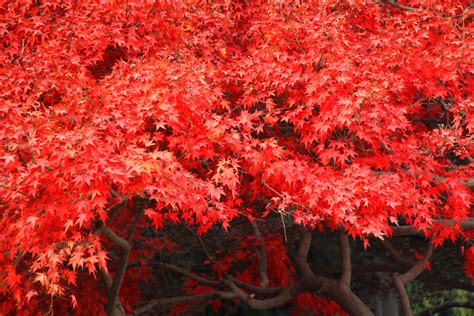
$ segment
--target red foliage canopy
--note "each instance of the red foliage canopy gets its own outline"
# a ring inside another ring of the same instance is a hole
[[[354,238],[390,237],[399,223],[427,235],[436,247],[448,239],[464,238],[463,223],[470,224],[473,180],[472,168],[474,119],[473,106],[473,18],[469,3],[458,0],[404,1],[404,8],[392,1],[353,0],[331,1],[170,1],[82,3],[78,1],[5,1],[0,1],[0,78],[2,83],[0,109],[0,313],[24,306],[31,298],[30,308],[39,308],[47,295],[67,297],[75,306],[77,275],[85,270],[94,276],[99,270],[106,273],[111,247],[129,248],[134,235],[127,237],[124,228],[141,212],[145,213],[136,234],[148,224],[160,229],[167,222],[183,222],[196,228],[201,235],[217,224],[226,231],[236,217],[263,218],[271,211],[310,229],[342,230]],[[471,274],[474,268],[471,263],[465,270]]]

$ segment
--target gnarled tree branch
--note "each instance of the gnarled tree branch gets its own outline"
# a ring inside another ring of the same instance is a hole
[[[139,309],[134,313],[138,314],[148,310],[159,304],[181,302],[181,300],[187,301],[193,299],[211,299],[217,297],[222,297],[224,292],[226,297],[239,298],[242,302],[255,309],[262,310],[280,306],[284,304],[299,294],[306,292],[315,292],[333,299],[351,315],[373,315],[370,310],[350,289],[347,283],[324,277],[315,275],[312,271],[307,261],[307,256],[310,249],[311,241],[311,231],[305,231],[296,252],[295,261],[299,274],[299,279],[288,286],[275,288],[270,288],[248,284],[234,278],[226,272],[220,264],[210,255],[201,239],[201,245],[209,259],[214,263],[218,265],[225,275],[225,279],[221,282],[212,281],[198,276],[190,272],[175,266],[161,263],[159,265],[163,267],[185,275],[203,284],[220,289],[224,286],[231,290],[232,293],[219,291],[201,296],[184,297],[167,299],[160,299],[152,301]],[[347,254],[346,242],[343,236],[342,240],[344,251],[345,262],[351,258]],[[343,279],[348,278],[347,274]]]
[[[261,297],[266,298],[272,297],[279,294],[285,287],[263,287],[250,284],[239,280],[231,276],[230,276],[229,280],[239,287],[251,293]]]
[[[295,283],[285,288],[277,295],[273,297],[265,299],[256,299],[236,286],[233,282],[227,281],[227,284],[237,296],[241,301],[245,303],[252,308],[260,310],[263,310],[283,305],[297,295],[303,292],[304,290],[300,282]]]
[[[452,300],[453,301],[448,301],[438,305],[425,309],[415,315],[418,316],[431,316],[435,314],[451,308],[458,307],[466,308],[470,309],[474,309],[474,302],[470,301],[466,301]]]
[[[295,260],[295,266],[299,274],[303,277],[314,275],[307,261],[307,256],[309,252],[311,244],[312,234],[311,230],[304,232],[296,253]]]
[[[395,272],[392,276],[392,280],[394,284],[396,290],[399,296],[402,307],[403,313],[406,316],[412,316],[413,314],[410,303],[409,298],[405,286],[405,284],[412,281],[416,278],[425,270],[426,264],[431,256],[433,252],[433,245],[430,243],[424,254],[423,258],[414,264],[411,269],[404,273],[400,275]]]
[[[400,226],[395,226],[391,227],[392,229],[392,237],[403,237],[421,234],[421,233],[415,226],[411,225],[404,225]],[[461,220],[460,223],[461,228],[465,230],[474,230],[474,218],[470,217]],[[433,224],[437,224],[441,223],[445,225],[450,226],[454,225],[458,223],[458,221],[454,219],[439,219],[433,221]]]
[[[341,283],[347,286],[348,287],[350,287],[351,277],[352,272],[351,263],[351,252],[348,237],[349,236],[345,233],[341,232],[339,235],[340,241],[342,260],[342,271],[340,279]]]
[[[174,265],[161,262],[156,262],[156,265],[165,269],[166,269],[179,273],[192,279],[204,285],[216,288],[220,286],[222,282],[210,280],[197,275],[187,270],[186,270]]]
[[[119,261],[118,266],[115,272],[112,285],[109,289],[109,294],[107,298],[106,311],[108,315],[116,315],[120,310],[120,314],[125,314],[123,307],[120,303],[119,298],[119,294],[120,290],[128,264],[129,257],[131,249],[130,241],[138,225],[140,219],[142,218],[143,214],[144,206],[138,208],[136,217],[130,228],[128,233],[127,240],[119,236],[108,227],[104,227],[103,233],[111,239],[115,243],[122,248],[122,252]]]
[[[130,251],[131,247],[130,248],[130,243],[125,239],[121,237],[117,234],[109,227],[104,225],[102,231],[102,233],[108,237],[111,241],[121,248],[126,251]]]

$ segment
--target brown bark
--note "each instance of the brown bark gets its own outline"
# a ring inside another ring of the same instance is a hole
[[[253,308],[258,309],[265,309],[280,306],[299,294],[305,292],[315,292],[327,296],[335,301],[351,315],[369,316],[373,314],[371,310],[351,291],[349,287],[339,281],[315,275],[311,269],[307,261],[307,257],[311,244],[311,232],[308,231],[304,233],[296,254],[295,264],[301,276],[300,280],[281,291],[278,295],[272,298],[264,300],[258,300],[253,298],[231,283],[229,285],[241,300]]]
[[[234,283],[228,281],[228,285],[241,301],[245,303],[249,306],[254,309],[260,310],[264,310],[280,306],[284,304],[300,293],[304,292],[301,282],[295,283],[285,288],[277,295],[273,297],[265,299],[256,299],[236,286]]]
[[[106,314],[113,316],[118,316],[125,315],[125,311],[120,301],[119,296],[120,290],[128,264],[131,247],[131,239],[143,215],[143,207],[140,207],[137,211],[136,217],[129,230],[127,240],[119,236],[111,229],[104,225],[103,234],[110,238],[116,245],[122,248],[121,254],[117,268],[115,272],[115,275],[112,281],[112,285],[109,287],[106,306]]]
[[[394,286],[399,297],[403,313],[404,316],[413,316],[413,313],[411,307],[410,301],[404,284],[400,279],[400,278],[397,273],[393,273],[395,274],[392,274],[392,280],[394,284]]]
[[[340,240],[341,251],[342,259],[342,271],[340,279],[341,283],[348,287],[350,287],[351,277],[352,272],[351,261],[351,252],[349,243],[348,236],[347,234],[341,232],[339,236]]]
[[[340,281],[320,276],[314,274],[307,260],[307,256],[310,249],[312,235],[310,231],[305,231],[296,252],[295,263],[299,276],[298,280],[286,287],[274,288],[270,288],[248,284],[240,281],[229,275],[222,267],[218,265],[223,271],[226,278],[222,283],[208,280],[195,275],[192,273],[172,265],[160,264],[163,268],[167,268],[192,278],[197,281],[209,286],[222,288],[223,285],[228,288],[231,292],[218,291],[198,296],[163,299],[154,300],[146,305],[146,311],[165,302],[170,303],[183,300],[187,301],[193,299],[211,299],[215,297],[228,298],[238,298],[244,303],[254,309],[263,310],[281,306],[289,301],[300,293],[311,292],[328,297],[334,300],[351,315],[369,316],[373,314],[369,308],[355,295],[347,285],[350,278],[350,251],[347,236],[342,236],[341,240],[343,251],[344,281]],[[208,257],[212,262],[217,263],[207,250],[201,239],[201,244]],[[145,310],[145,306],[136,311],[137,314]]]
[[[430,243],[428,246],[422,259],[418,261],[406,272],[400,275],[396,273],[392,275],[392,279],[395,288],[399,296],[404,316],[412,316],[413,314],[410,303],[408,295],[406,291],[405,284],[414,280],[425,270],[426,264],[431,256],[433,252],[433,245]]]
[[[312,233],[309,231],[303,233],[303,236],[298,247],[295,258],[295,267],[299,274],[303,277],[309,276],[313,274],[313,273],[307,261],[307,256],[311,245]]]
[[[102,233],[110,239],[125,252],[129,252],[131,248],[129,243],[130,242],[119,236],[110,228],[104,223],[102,223],[94,230],[93,235],[99,236]],[[112,189],[110,189],[112,196],[117,197],[122,197],[121,201],[114,205],[108,208],[109,213],[108,220],[113,219],[123,207],[127,205],[128,200],[128,196],[122,196],[118,193]],[[118,316],[122,316],[126,314],[118,296],[116,294],[113,304],[106,305],[106,311],[109,315]],[[99,269],[99,273],[100,273],[104,282],[107,295],[107,299],[109,303],[109,299],[113,293],[114,281],[110,275],[106,273],[103,269]],[[128,259],[125,263],[125,270],[127,265]]]
[[[181,274],[190,278],[204,285],[212,287],[219,287],[221,283],[222,282],[210,280],[199,276],[186,270],[181,268],[174,265],[161,262],[158,262],[155,264],[165,269],[171,270]]]
[[[112,229],[104,225],[104,227],[102,231],[102,233],[106,236],[114,243],[121,248],[126,251],[130,251],[130,246],[129,242],[125,239],[116,234]]]
[[[372,312],[365,303],[360,300],[351,290],[351,289],[340,282],[330,279],[314,275],[309,278],[310,287],[313,291],[319,288],[318,293],[322,294],[332,299],[338,303],[349,315],[360,316],[370,316],[374,314]]]
[[[422,232],[418,230],[415,226],[411,225],[404,225],[400,226],[396,226],[392,227],[392,237],[403,237],[421,234]],[[461,228],[465,230],[474,230],[474,218],[468,216],[468,218],[461,220],[460,223]],[[439,220],[434,220],[433,223],[434,224],[442,223],[449,226],[455,225],[458,221],[451,219],[441,219]]]
[[[448,309],[456,307],[466,308],[470,309],[474,309],[474,302],[469,301],[465,301],[453,300],[452,301],[448,301],[443,303],[426,309],[416,314],[416,316],[430,316]]]
[[[274,296],[281,292],[285,287],[264,287],[258,286],[243,282],[231,276],[230,276],[229,280],[239,287],[243,289],[244,289],[252,294],[256,294],[258,296],[265,298],[273,297]]]

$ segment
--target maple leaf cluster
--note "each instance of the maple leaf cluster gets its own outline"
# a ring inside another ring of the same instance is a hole
[[[410,225],[430,238],[435,246],[464,237],[462,223],[472,217],[472,170],[474,118],[473,105],[472,13],[466,1],[405,1],[417,10],[406,10],[369,0],[331,1],[146,1],[90,2],[48,1],[0,1],[0,79],[2,83],[0,109],[0,313],[17,308],[49,308],[44,295],[66,297],[76,307],[77,279],[108,272],[109,262],[125,243],[112,244],[105,236],[119,236],[138,213],[138,229],[127,239],[139,238],[145,246],[132,258],[143,261],[160,247],[142,235],[150,227],[161,229],[169,223],[185,223],[202,235],[215,226],[228,230],[236,218],[264,218],[272,212],[305,228],[340,230],[367,243],[370,237],[388,238],[398,225]],[[466,264],[466,271],[472,276],[472,260]]]

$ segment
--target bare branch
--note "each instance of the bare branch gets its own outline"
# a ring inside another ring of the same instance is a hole
[[[448,301],[438,305],[425,309],[415,315],[418,316],[430,316],[448,309],[456,307],[466,308],[470,309],[474,309],[474,302],[470,301],[466,301],[452,300],[453,301]]]
[[[273,288],[257,286],[243,282],[229,275],[229,281],[253,294],[256,294],[263,297],[272,297],[276,295],[282,291],[285,287],[271,287]],[[206,279],[187,270],[174,265],[161,262],[156,262],[157,266],[179,273],[192,279],[204,285],[215,288],[220,288],[223,284],[223,282]]]
[[[259,262],[259,275],[260,273],[261,281],[260,286],[262,287],[266,287],[269,285],[269,281],[267,271],[267,256],[265,246],[263,242],[262,236],[256,221],[252,221],[251,224],[255,234],[258,243],[257,254]]]
[[[256,286],[239,280],[231,276],[229,280],[239,287],[244,289],[248,291],[253,294],[255,294],[259,296],[268,298],[277,295],[286,287],[266,287]]]
[[[297,270],[303,277],[307,277],[308,276],[313,275],[313,273],[307,261],[307,256],[310,249],[311,243],[312,235],[311,231],[306,231],[303,235],[302,239],[297,250],[295,258],[295,265]]]
[[[418,277],[425,269],[426,268],[426,264],[431,256],[433,252],[433,245],[430,243],[427,248],[422,259],[416,262],[410,270],[399,276],[399,277],[404,284],[405,284],[412,281]]]
[[[327,278],[313,274],[302,280],[303,284],[305,290],[322,294],[334,300],[350,315],[360,315],[369,316],[373,315],[372,311],[352,292],[350,288],[344,285],[339,281]]]
[[[413,316],[413,312],[412,312],[409,298],[405,287],[403,283],[400,279],[398,275],[399,274],[394,273],[393,275],[392,273],[392,280],[399,297],[403,312],[403,315],[408,316]]]
[[[113,281],[110,275],[101,268],[98,269],[98,270],[104,283],[107,295],[107,297],[110,293],[110,288],[112,287]]]
[[[276,295],[282,291],[286,287],[263,287],[250,284],[239,280],[229,275],[229,281],[253,294],[256,294],[263,297],[272,297]],[[192,279],[202,284],[210,287],[219,288],[223,285],[223,282],[211,280],[204,278],[189,271],[174,265],[161,262],[156,262],[156,266],[157,265],[163,268],[179,273]]]
[[[458,280],[454,280],[448,277],[446,273],[444,271],[440,271],[433,268],[433,272],[436,276],[436,281],[449,287],[457,289],[460,289],[465,291],[474,292],[474,284],[472,284],[467,282],[463,282]]]
[[[228,299],[232,299],[236,297],[236,295],[232,293],[227,292],[215,291],[216,292],[211,292],[194,295],[173,297],[169,298],[156,299],[152,300],[145,305],[137,309],[129,315],[138,315],[143,314],[149,311],[158,306],[172,304],[180,304],[195,301],[209,300],[215,298]]]
[[[184,269],[174,265],[161,262],[156,262],[156,265],[165,269],[171,270],[186,276],[204,285],[212,287],[219,287],[222,283],[218,281],[215,281],[204,278]]]
[[[116,234],[110,227],[104,225],[102,231],[104,235],[105,235],[113,242],[118,246],[126,251],[130,251],[131,247],[130,248],[130,243],[125,239]]]
[[[103,233],[126,253],[126,256],[122,255],[117,272],[114,281],[111,276],[101,269],[99,271],[104,281],[107,295],[107,302],[106,309],[109,315],[125,315],[125,311],[118,296],[118,294],[122,281],[124,273],[127,267],[129,253],[131,249],[130,242],[119,236],[109,227],[107,227],[105,223],[101,223],[99,227],[94,230],[93,235],[97,236]],[[127,204],[128,196],[122,196],[122,200],[108,209],[110,213],[108,217],[109,220],[115,217],[119,211],[121,209]],[[121,195],[112,189],[109,190],[114,197],[120,197]]]
[[[412,281],[416,278],[425,270],[426,264],[431,256],[433,252],[433,246],[430,242],[427,248],[422,259],[415,263],[410,270],[400,275],[396,273],[392,275],[392,280],[394,284],[396,290],[399,296],[403,311],[403,314],[407,316],[412,316],[414,312],[412,312],[408,295],[405,286],[405,284]]]
[[[220,263],[211,256],[206,247],[200,236],[198,236],[198,239],[202,248],[209,260],[217,266],[227,279],[230,276]]]
[[[128,264],[131,247],[130,241],[137,227],[140,220],[143,215],[144,207],[138,208],[136,217],[129,230],[127,240],[119,236],[108,227],[104,227],[103,233],[107,236],[118,245],[122,248],[122,251],[117,269],[116,268],[115,274],[112,285],[110,288],[108,297],[107,298],[106,310],[108,315],[113,315],[115,310],[123,310],[123,307],[120,302],[119,298],[119,294],[120,290],[125,274]],[[121,314],[125,314],[124,310]]]
[[[121,194],[114,190],[115,189],[110,188],[109,191],[113,197],[122,197]]]
[[[392,231],[391,237],[403,237],[417,235],[418,235],[422,233],[414,226],[410,225],[403,225],[401,226],[393,226],[391,227]]]
[[[130,249],[126,250],[124,249],[121,254],[117,269],[116,268],[115,274],[112,285],[109,289],[109,294],[107,299],[106,310],[108,315],[114,315],[113,311],[118,308],[123,308],[120,303],[119,296],[120,289],[123,281],[126,269],[128,264]]]
[[[263,310],[279,306],[287,302],[297,295],[303,292],[304,290],[300,282],[295,283],[290,285],[282,290],[279,294],[271,298],[261,300],[253,298],[253,295],[249,295],[238,287],[233,283],[227,280],[227,284],[238,297],[242,301],[252,308],[254,309]]]
[[[402,237],[415,235],[422,234],[415,226],[411,225],[404,225],[400,226],[392,226],[392,237]],[[465,230],[474,230],[474,218],[469,217],[460,221],[460,226]],[[441,219],[437,220],[433,220],[433,224],[437,224],[442,223],[445,225],[450,226],[457,224],[459,221],[454,219]]]
[[[348,287],[350,287],[351,277],[352,272],[351,267],[351,252],[348,237],[349,236],[345,233],[341,232],[339,235],[340,239],[341,252],[342,258],[342,273],[340,279],[341,283],[347,286]]]
[[[295,282],[285,287],[273,288],[269,288],[248,284],[234,278],[226,273],[220,265],[209,253],[201,239],[200,241],[203,248],[210,261],[218,265],[227,278],[221,282],[207,280],[175,266],[164,264],[158,264],[164,267],[192,278],[204,284],[214,287],[220,287],[225,286],[232,290],[232,293],[227,292],[211,292],[219,294],[208,294],[211,296],[187,297],[181,298],[186,301],[193,299],[211,299],[215,297],[221,297],[225,293],[226,297],[238,298],[244,303],[254,309],[263,310],[279,306],[287,302],[299,294],[305,292],[315,292],[326,295],[332,298],[350,314],[357,315],[373,315],[369,308],[350,290],[350,288],[341,282],[336,280],[314,275],[307,261],[307,256],[310,249],[312,233],[309,230],[304,233],[296,253],[295,262],[300,273],[300,278]],[[153,301],[136,311],[137,314],[144,312],[160,304],[167,303],[176,303],[175,299],[172,301],[163,299]]]

